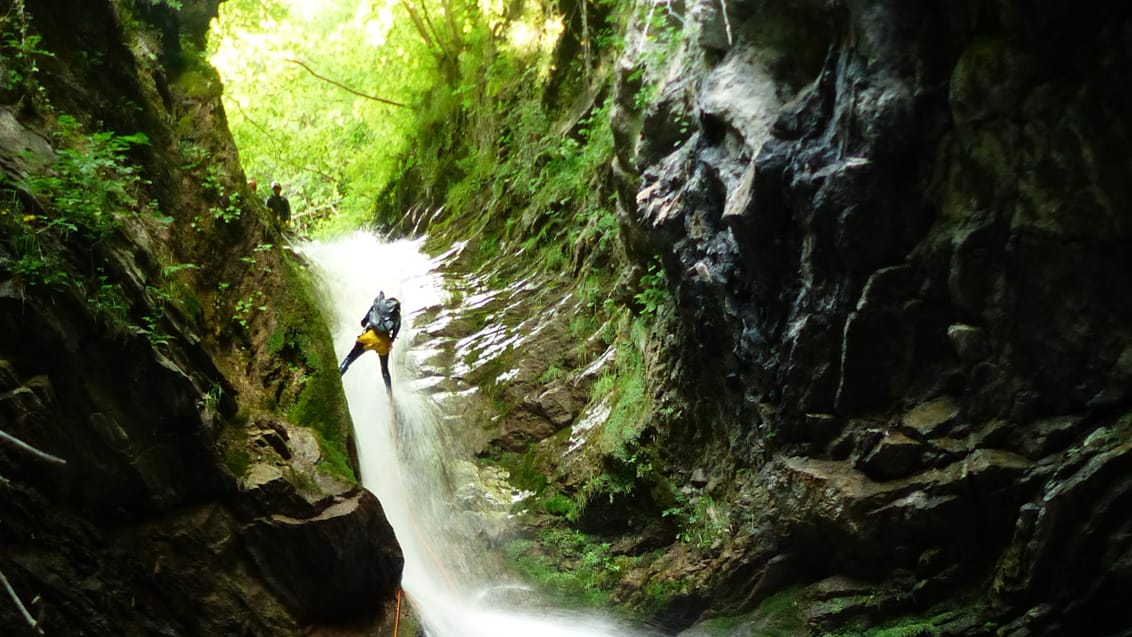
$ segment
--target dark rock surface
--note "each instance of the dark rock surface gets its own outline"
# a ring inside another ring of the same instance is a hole
[[[693,623],[702,612],[738,614],[791,584],[807,585],[805,633],[833,630],[851,619],[870,627],[947,606],[953,613],[922,634],[1007,635],[1103,634],[1132,626],[1130,607],[1117,601],[1130,582],[1127,429],[1132,331],[1132,180],[1132,119],[1132,7],[1122,2],[779,2],[695,3],[685,15],[701,32],[682,58],[685,70],[658,91],[669,98],[640,112],[630,107],[632,62],[622,61],[614,128],[623,137],[618,163],[626,246],[640,268],[659,255],[676,301],[675,328],[682,340],[670,356],[673,401],[690,403],[689,415],[662,427],[659,443],[684,481],[701,465],[712,468],[707,484],[730,484],[732,503],[747,502],[727,553],[743,555],[742,561],[716,555],[673,623]],[[864,604],[847,593],[819,594],[814,584],[834,576],[867,581],[876,598]],[[738,572],[769,573],[770,562],[791,554],[791,576],[762,586]],[[699,123],[680,146],[660,145],[681,117]],[[698,445],[722,426],[731,444]],[[748,634],[743,628],[703,634]]]

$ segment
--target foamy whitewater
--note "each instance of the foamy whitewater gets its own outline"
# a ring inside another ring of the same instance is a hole
[[[391,360],[396,420],[382,382],[378,357],[369,351],[356,360],[342,380],[355,428],[363,484],[378,496],[402,546],[405,561],[402,585],[430,637],[625,637],[643,635],[603,617],[544,608],[508,608],[492,590],[515,585],[511,582],[479,582],[475,561],[485,559],[461,543],[452,541],[447,530],[473,520],[476,516],[460,516],[453,503],[451,477],[440,469],[446,461],[437,442],[439,427],[459,425],[453,414],[445,414],[420,388],[430,383],[420,375],[419,359],[431,348],[413,321],[423,310],[443,303],[445,294],[436,261],[421,252],[421,241],[383,242],[371,233],[360,232],[334,241],[304,243],[297,248],[310,260],[323,285],[321,291],[338,361],[348,352],[360,330],[359,322],[380,290],[402,302],[402,328],[393,349]]]

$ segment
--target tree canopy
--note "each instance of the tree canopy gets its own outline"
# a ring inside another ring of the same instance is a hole
[[[230,0],[220,5],[220,14],[211,31],[209,56],[225,81],[225,108],[248,178],[264,185],[278,180],[292,201],[297,223],[309,228],[315,220],[336,220],[354,226],[372,207],[374,193],[387,181],[405,150],[419,96],[436,82],[436,60],[409,20],[399,18],[401,3],[366,0]]]
[[[296,222],[302,227],[346,228],[359,226],[374,209],[375,198],[405,167],[414,164],[413,147],[435,125],[459,129],[455,113],[482,108],[506,108],[497,97],[505,85],[531,87],[532,72],[545,78],[562,23],[554,10],[540,1],[466,0],[229,0],[220,5],[220,15],[212,26],[208,55],[225,82],[224,104],[246,173],[257,183],[281,182],[294,207]]]

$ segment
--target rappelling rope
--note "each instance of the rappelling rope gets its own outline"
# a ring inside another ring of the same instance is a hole
[[[393,637],[398,637],[399,625],[399,620],[401,612],[402,589],[400,586],[397,591],[396,600],[396,607],[393,633]]]
[[[421,531],[412,512],[411,508],[407,508],[408,519],[417,537],[421,539],[421,543],[441,573],[450,589],[455,589],[452,580],[444,566]],[[395,454],[399,454],[397,428],[397,421],[394,397],[391,389],[389,394],[391,411],[390,428]],[[397,614],[395,620],[393,637],[397,637],[402,594],[409,598],[409,602],[414,606],[418,606],[410,594],[399,587],[397,593]],[[400,463],[396,462],[395,466],[400,470]]]
[[[409,521],[412,526],[418,538],[422,538],[422,543],[431,558],[434,562],[444,578],[450,589],[455,589],[454,584],[448,572],[439,558],[433,550],[431,544],[424,540],[425,536],[422,532],[410,507],[408,511],[409,515]],[[397,441],[398,440],[396,418],[396,412],[393,394],[390,392],[391,418],[391,434],[393,438],[393,444],[395,452],[399,453]]]

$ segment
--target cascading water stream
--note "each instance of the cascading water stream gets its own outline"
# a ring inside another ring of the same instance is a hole
[[[373,234],[360,233],[330,242],[310,242],[299,247],[313,264],[324,285],[322,291],[339,361],[351,347],[360,329],[360,320],[380,290],[402,302],[402,329],[391,354],[395,415],[381,379],[378,357],[370,352],[360,357],[342,379],[355,429],[363,484],[378,496],[401,544],[405,560],[402,585],[430,637],[625,637],[643,634],[600,616],[506,603],[504,591],[517,587],[510,581],[487,581],[480,566],[488,560],[479,546],[473,550],[465,539],[475,536],[476,517],[454,505],[457,491],[466,487],[449,468],[452,458],[445,457],[443,427],[460,427],[458,416],[445,413],[424,389],[436,379],[422,375],[421,363],[434,350],[414,320],[425,309],[439,306],[445,298],[437,261],[420,252],[420,241],[381,242]]]

